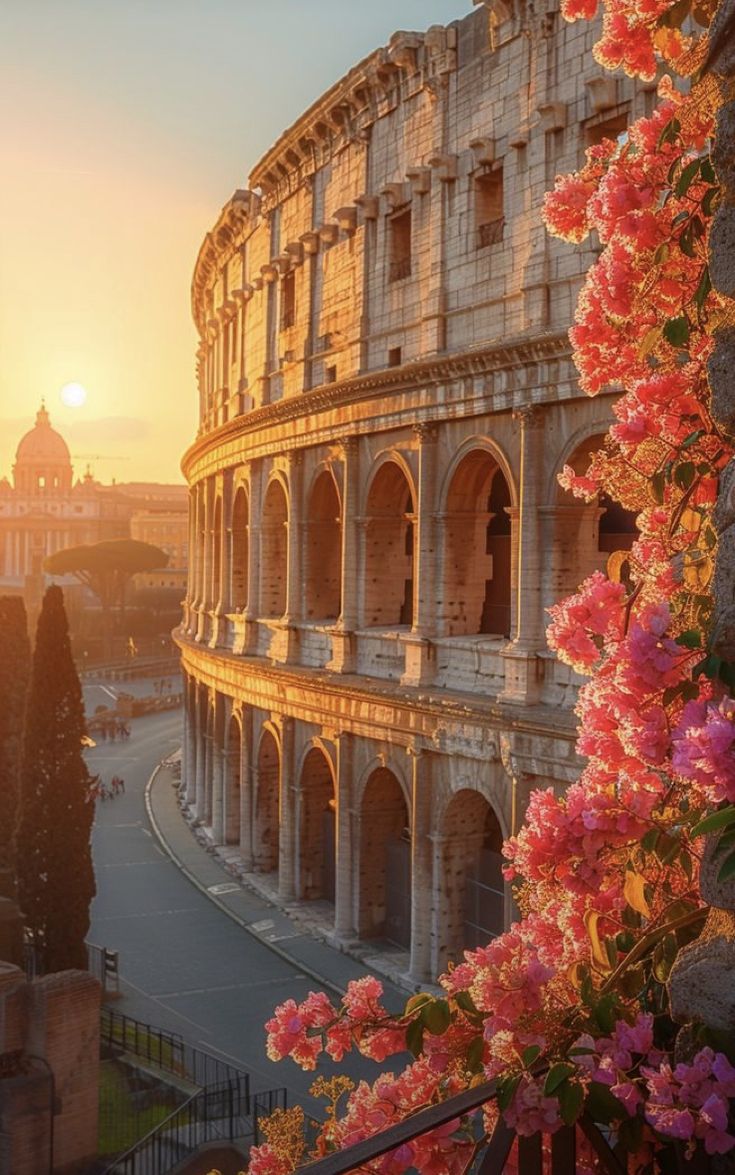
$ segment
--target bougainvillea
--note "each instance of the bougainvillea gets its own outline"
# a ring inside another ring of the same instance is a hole
[[[500,1112],[518,1134],[550,1133],[586,1114],[632,1156],[631,1170],[654,1170],[668,1147],[724,1154],[735,1146],[728,1110],[735,1093],[735,1069],[705,1030],[693,1035],[685,1056],[674,1055],[677,1027],[669,1017],[666,980],[679,949],[698,935],[706,911],[696,888],[702,829],[713,826],[707,811],[724,800],[735,804],[735,671],[709,650],[711,580],[716,538],[711,516],[720,472],[733,453],[710,416],[706,366],[715,331],[729,312],[709,283],[707,237],[720,192],[707,148],[721,96],[713,75],[700,72],[715,0],[606,0],[595,57],[602,65],[651,81],[662,63],[680,78],[659,81],[659,106],[620,138],[591,148],[579,174],[557,179],[543,210],[549,232],[575,244],[594,232],[603,248],[582,289],[570,337],[581,386],[590,396],[613,387],[620,390],[606,443],[583,474],[566,467],[560,480],[567,489],[590,500],[603,491],[637,513],[639,536],[630,552],[584,582],[576,595],[552,609],[549,642],[559,658],[590,678],[578,692],[579,752],[587,761],[580,777],[561,799],[548,790],[532,794],[523,828],[503,849],[521,917],[503,936],[472,952],[440,978],[444,996],[414,995],[399,1017],[385,1012],[377,979],[353,984],[339,1009],[321,995],[282,1005],[268,1024],[268,1054],[312,1068],[322,1051],[339,1060],[350,1047],[378,1061],[410,1050],[414,1062],[348,1091],[339,1110],[334,1101],[313,1155],[344,1147],[485,1077],[497,1079],[498,1097],[484,1108],[484,1128],[491,1133]],[[361,1171],[451,1173],[465,1171],[476,1153],[472,1123],[461,1120],[412,1141]],[[293,1131],[281,1147],[274,1136],[252,1156],[252,1175],[284,1175],[295,1168]],[[566,20],[592,19],[596,0],[561,0]]]

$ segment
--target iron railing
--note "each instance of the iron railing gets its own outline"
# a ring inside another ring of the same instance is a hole
[[[103,1008],[101,1015],[101,1045],[133,1054],[154,1065],[158,1068],[200,1088],[220,1085],[243,1080],[248,1083],[250,1078],[244,1071],[213,1055],[198,1049],[186,1042],[180,1035],[149,1025],[109,1008]]]
[[[479,225],[477,230],[478,236],[478,247],[483,247],[493,245],[503,240],[505,217],[500,217],[485,223]]]
[[[599,1170],[610,1175],[626,1175],[626,1166],[591,1119],[584,1115],[576,1126],[564,1128],[550,1136],[520,1137],[499,1118],[491,1136],[484,1140],[479,1140],[472,1168],[474,1175],[500,1175],[505,1170],[516,1143],[514,1169],[524,1175],[575,1175],[580,1144],[593,1151]],[[298,1168],[300,1175],[345,1175],[437,1128],[479,1110],[497,1097],[496,1083],[491,1080],[413,1115],[370,1138]]]
[[[110,1163],[102,1175],[163,1175],[204,1145],[212,1142],[248,1144],[253,1138],[253,1127],[248,1080],[245,1076],[240,1079],[204,1089],[193,1095],[128,1150]]]
[[[257,1147],[263,1140],[262,1131],[260,1127],[261,1121],[267,1118],[278,1109],[287,1109],[287,1092],[285,1088],[273,1089],[275,1090],[261,1091],[252,1096],[253,1145]]]

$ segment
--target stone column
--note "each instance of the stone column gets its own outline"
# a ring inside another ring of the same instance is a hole
[[[422,983],[432,979],[431,962],[432,910],[434,899],[433,853],[430,835],[431,819],[431,754],[411,747],[409,751],[412,766],[411,807],[411,938],[409,977],[413,983]]]
[[[505,687],[499,698],[503,701],[525,705],[536,700],[538,695],[537,653],[544,643],[542,600],[543,574],[539,508],[543,502],[543,410],[536,406],[527,406],[514,412],[514,418],[520,422],[520,504],[518,509],[516,529],[517,554],[515,558],[515,618],[514,639],[502,652],[505,659]]]
[[[346,732],[340,734],[337,741],[337,824],[335,883],[335,910],[334,937],[337,943],[346,943],[356,939],[354,911],[354,889],[353,880],[354,858],[352,839],[353,819],[352,802],[354,747],[354,736]]]
[[[332,657],[327,667],[335,673],[353,673],[355,666],[355,629],[358,623],[358,569],[359,553],[357,517],[359,490],[359,442],[356,436],[347,436],[340,441],[343,463],[341,537],[342,541],[341,562],[341,607],[340,616],[332,632]]]
[[[241,727],[242,733],[240,748],[240,852],[242,867],[245,872],[253,872],[253,840],[252,836],[255,805],[254,776],[254,768],[251,763],[251,757],[253,753],[252,724],[251,708],[243,706],[242,723]]]
[[[197,730],[196,686],[193,678],[186,676],[187,684],[185,688],[186,705],[185,710],[185,771],[184,775],[186,804],[191,804],[195,801],[196,793]]]
[[[207,713],[205,696],[202,687],[197,684],[195,698],[196,732],[195,783],[195,812],[197,820],[202,823],[204,819],[205,806],[206,768],[206,733]]]
[[[295,851],[296,847],[295,804],[294,719],[285,715],[281,721],[281,747],[279,795],[279,896],[286,901],[292,901],[295,896]]]
[[[223,844],[225,840],[224,829],[224,791],[226,776],[226,755],[224,745],[224,734],[226,725],[225,714],[225,701],[221,694],[216,693],[214,698],[212,748],[212,787],[211,816],[212,837],[215,844]]]
[[[210,645],[214,647],[227,644],[227,614],[231,609],[231,573],[232,559],[231,540],[232,534],[231,523],[232,501],[232,470],[227,470],[223,476],[217,478],[217,490],[221,496],[221,532],[213,535],[213,544],[218,544],[220,553],[220,574],[219,583],[213,583],[213,611],[212,634]]]
[[[213,487],[211,479],[207,479],[202,486],[203,507],[201,548],[202,552],[201,565],[201,588],[198,624],[196,636],[197,641],[203,642],[208,638],[211,604],[212,546],[213,507]]]
[[[206,728],[204,746],[204,800],[202,821],[207,827],[211,827],[212,820],[213,798],[214,754],[214,713],[210,698],[207,695]]]
[[[302,617],[303,587],[301,569],[302,555],[303,493],[303,455],[301,451],[290,451],[288,455],[288,480],[290,496],[288,515],[288,545],[286,611],[283,620],[288,624],[300,621]]]
[[[257,638],[258,632],[257,619],[260,609],[260,579],[259,575],[260,561],[262,490],[262,461],[258,458],[250,463],[250,481],[248,543],[248,601],[244,612],[245,624],[242,649],[236,650],[245,653],[254,652],[257,647]]]
[[[435,635],[436,607],[435,573],[436,565],[436,478],[438,429],[434,423],[419,423],[413,427],[418,440],[419,468],[417,514],[414,535],[414,553],[413,620],[411,635],[404,640],[406,661],[402,684],[420,686],[432,682],[435,665],[435,652],[431,639]]]

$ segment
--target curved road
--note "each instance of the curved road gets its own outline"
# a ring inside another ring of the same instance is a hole
[[[119,951],[122,998],[113,1006],[145,1022],[180,1033],[192,1044],[239,1063],[251,1073],[254,1089],[287,1086],[290,1103],[303,1100],[316,1074],[303,1074],[290,1060],[276,1066],[266,1058],[264,1025],[276,1004],[290,996],[300,1001],[316,985],[233,922],[186,879],[158,845],[147,823],[144,801],[145,785],[158,762],[181,744],[181,715],[179,711],[134,720],[128,743],[101,743],[87,753],[89,768],[108,782],[114,773],[125,779],[125,794],[98,803],[92,842],[98,891],[93,905],[90,942]],[[380,1069],[359,1057],[346,1063],[320,1066],[319,1072],[347,1072],[354,1078],[373,1078]],[[84,688],[90,710],[97,704],[99,685]]]

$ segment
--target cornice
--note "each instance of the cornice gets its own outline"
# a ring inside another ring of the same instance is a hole
[[[207,686],[237,695],[245,676],[262,681],[262,693],[269,696],[263,704],[272,706],[275,698],[284,713],[308,711],[311,721],[333,724],[337,712],[340,716],[340,729],[357,733],[366,726],[394,737],[402,731],[412,738],[424,736],[428,749],[436,748],[436,732],[456,723],[459,728],[475,725],[488,731],[550,737],[573,746],[578,735],[573,711],[562,712],[557,705],[521,707],[504,704],[471,694],[460,694],[442,690],[432,694],[426,686],[418,690],[389,682],[352,675],[347,677],[312,668],[271,665],[261,659],[203,647],[175,629],[173,636],[181,651],[182,668]],[[237,672],[238,683],[234,688],[226,673]],[[360,716],[363,711],[369,719]]]
[[[259,197],[249,189],[238,189],[223,207],[215,224],[205,237],[197,257],[192,278],[191,293],[192,314],[201,338],[207,337],[207,315],[206,294],[219,273],[223,259],[244,239],[254,225],[259,209]]]
[[[325,385],[298,395],[256,409],[235,418],[198,438],[183,456],[181,466],[183,474],[189,481],[195,465],[207,452],[237,438],[253,434],[272,426],[325,412],[371,398],[377,392],[385,394],[398,393],[470,377],[487,376],[504,369],[526,367],[529,363],[569,359],[571,352],[567,334],[563,332],[543,335],[521,336],[475,351],[466,351],[405,364],[398,368],[381,369],[343,381]]]

